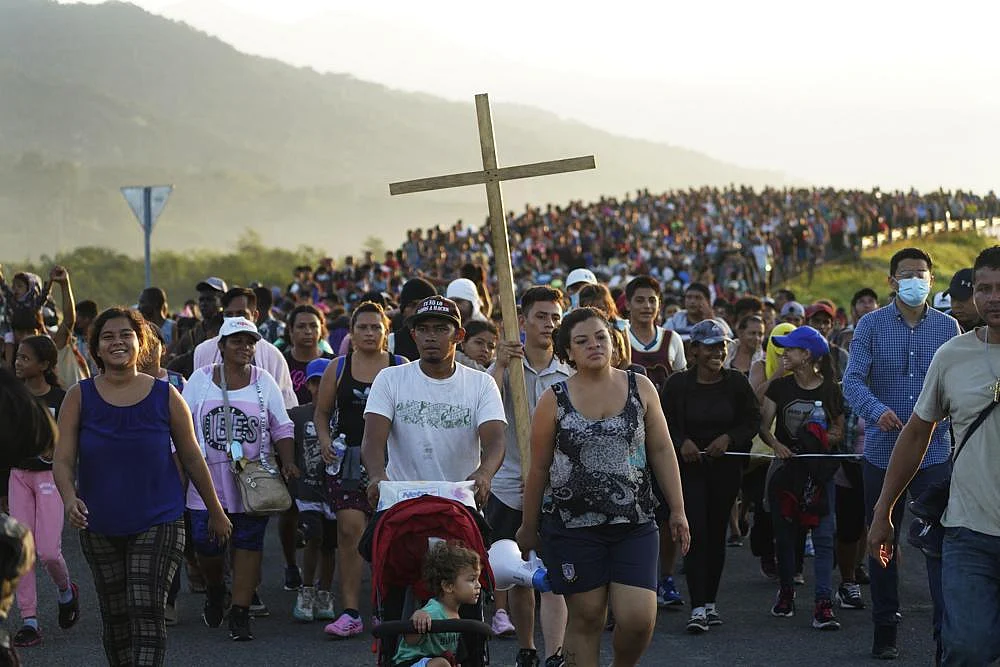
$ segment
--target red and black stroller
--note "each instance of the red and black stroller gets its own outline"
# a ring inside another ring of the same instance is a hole
[[[373,630],[378,667],[391,667],[401,633],[413,632],[409,617],[432,596],[422,580],[422,565],[431,538],[460,541],[480,555],[482,570],[480,580],[482,591],[478,604],[460,607],[461,620],[433,621],[431,632],[461,632],[457,664],[463,667],[483,667],[489,664],[488,639],[492,634],[490,626],[483,622],[485,606],[492,602],[495,584],[485,544],[489,529],[482,516],[462,503],[447,498],[425,495],[399,502],[388,509],[376,514],[360,546],[361,553],[372,565],[372,594],[373,612],[378,624]]]

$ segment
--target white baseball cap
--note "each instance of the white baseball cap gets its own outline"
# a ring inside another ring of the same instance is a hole
[[[451,282],[448,286],[446,292],[446,298],[451,299],[462,299],[468,301],[474,305],[478,305],[480,299],[478,291],[475,284],[469,279],[463,278],[459,278]]]
[[[251,335],[257,342],[262,338],[256,326],[248,319],[241,317],[234,317],[232,318],[225,318],[219,332],[220,339],[231,335],[243,333]]]
[[[565,284],[567,289],[578,283],[598,284],[596,276],[591,270],[583,268],[578,268],[571,271],[566,279]]]

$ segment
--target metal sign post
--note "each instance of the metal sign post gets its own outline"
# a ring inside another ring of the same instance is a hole
[[[151,235],[156,221],[161,213],[172,191],[173,186],[168,185],[164,186],[128,186],[120,188],[122,193],[143,230],[144,236],[145,278],[145,287],[151,287]]]

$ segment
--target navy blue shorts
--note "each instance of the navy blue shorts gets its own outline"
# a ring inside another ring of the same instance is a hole
[[[565,528],[554,518],[544,517],[541,526],[542,559],[550,575],[553,592],[565,595],[590,591],[614,583],[652,590],[657,589],[657,563],[659,548],[659,533],[655,523],[610,525],[585,528]]]
[[[244,513],[227,514],[232,524],[230,543],[232,548],[250,551],[263,551],[264,540],[269,516],[251,516]],[[208,557],[223,555],[226,546],[213,540],[208,528],[209,520],[208,510],[190,509],[192,533],[192,539],[197,553]]]

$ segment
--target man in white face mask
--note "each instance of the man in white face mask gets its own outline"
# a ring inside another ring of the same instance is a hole
[[[888,284],[896,296],[890,304],[864,315],[856,325],[848,366],[843,379],[843,394],[853,409],[866,422],[863,473],[867,523],[871,523],[874,510],[899,432],[911,415],[936,349],[961,332],[958,323],[951,317],[929,307],[926,302],[933,281],[932,260],[926,252],[917,248],[904,248],[891,257]],[[897,612],[900,607],[895,559],[884,565],[869,557],[874,629],[872,656],[884,659],[897,658]],[[950,471],[951,438],[947,422],[937,423],[926,455],[907,489],[913,499],[930,486],[949,477]],[[942,616],[941,559],[927,557],[928,585],[934,602],[934,637],[939,640]],[[901,524],[905,502],[895,505],[892,520],[897,527]]]

